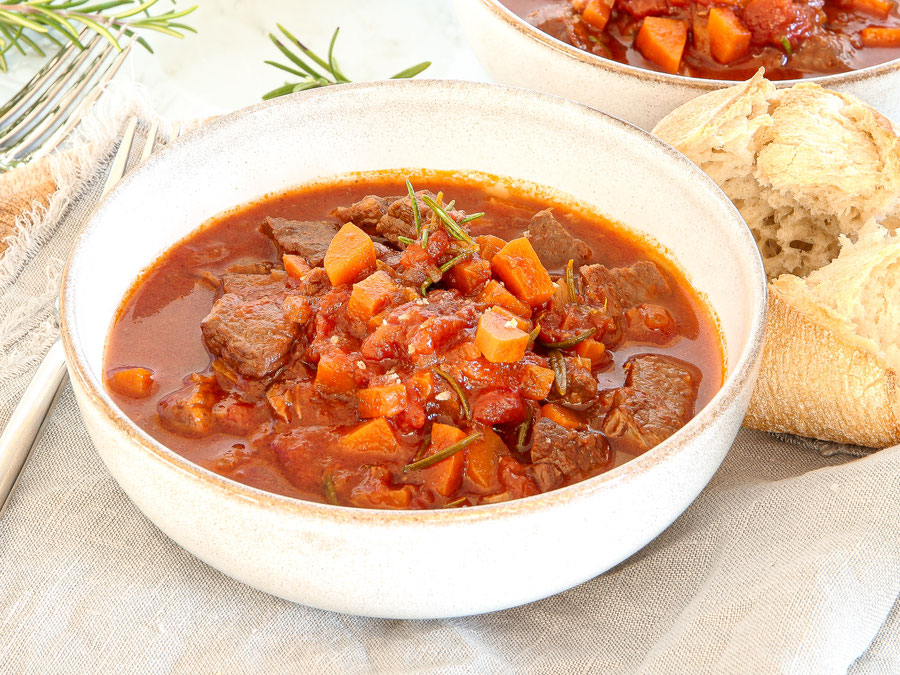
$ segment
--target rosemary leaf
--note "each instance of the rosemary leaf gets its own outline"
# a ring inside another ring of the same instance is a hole
[[[389,79],[407,79],[412,78],[421,73],[431,65],[431,61],[424,61],[401,71],[390,77]]]
[[[439,368],[434,367],[434,372],[447,382],[457,395],[464,413],[467,421],[471,421],[472,417],[472,412],[465,391],[458,381],[446,372]]]
[[[551,366],[554,372],[554,384],[558,392],[561,396],[565,396],[567,389],[567,373],[565,359],[561,352],[557,349],[552,349],[548,355]]]
[[[432,210],[443,223],[448,234],[455,239],[475,245],[474,241],[449,215],[442,207],[427,195],[423,195],[422,199]]]
[[[423,469],[433,465],[443,460],[464,449],[476,441],[482,438],[481,432],[476,432],[458,442],[451,445],[433,454],[411,463],[404,467],[404,471],[411,471]]]
[[[540,345],[548,349],[555,350],[567,349],[571,348],[593,336],[597,329],[595,328],[590,328],[579,334],[568,339],[556,342],[549,342],[537,341]]]
[[[468,223],[473,221],[484,216],[486,214],[483,212],[479,212],[471,214],[464,217],[458,221],[460,225]]]
[[[416,240],[400,235],[397,236],[398,241],[408,246],[413,244],[416,243]]]
[[[526,348],[531,347],[537,339],[540,334],[541,330],[540,324],[536,324],[532,331],[529,334],[529,339]]]
[[[461,497],[445,504],[442,508],[454,508],[462,506],[467,504],[467,497]]]
[[[408,177],[406,180],[406,185],[410,199],[414,217],[415,230],[417,239],[421,237],[422,223],[420,210],[418,205],[418,201],[413,187]]]
[[[334,484],[332,474],[328,474],[324,477],[323,484],[323,489],[327,503],[334,505],[338,505],[339,503]]]
[[[455,256],[443,264],[439,268],[442,274],[448,271],[457,264],[470,257],[477,252],[473,249],[468,249]]]
[[[534,413],[532,408],[528,405],[528,413],[525,420],[519,425],[517,432],[516,450],[521,453],[525,452],[527,445],[527,440],[533,419]]]

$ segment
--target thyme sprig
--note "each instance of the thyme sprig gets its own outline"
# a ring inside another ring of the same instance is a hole
[[[47,56],[34,38],[43,37],[61,47],[68,43],[74,44],[80,49],[85,49],[79,37],[80,27],[89,29],[110,42],[116,49],[121,50],[121,36],[132,37],[139,31],[154,31],[182,39],[187,32],[197,32],[194,28],[178,20],[197,10],[195,5],[183,10],[170,10],[155,14],[150,11],[160,0],[8,0],[4,2],[0,0],[0,71],[7,72],[6,53],[13,48],[25,56],[29,50],[41,56]],[[152,49],[143,36],[137,36],[136,41],[152,53]]]
[[[269,32],[269,37],[277,49],[287,58],[291,65],[269,60],[263,62],[300,78],[298,82],[289,82],[264,94],[262,98],[266,100],[296,92],[338,84],[352,82],[339,67],[334,51],[340,28],[336,28],[331,38],[326,59],[321,57],[307,47],[281,24],[276,24],[284,37]],[[419,74],[431,65],[431,61],[424,61],[403,70],[387,79],[409,79]]]

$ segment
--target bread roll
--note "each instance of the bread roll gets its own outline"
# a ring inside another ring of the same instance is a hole
[[[770,282],[769,312],[762,368],[745,423],[752,428],[797,434],[833,441],[878,447],[900,443],[900,234],[892,234],[900,222],[900,141],[890,121],[854,97],[829,91],[809,82],[778,90],[759,73],[747,82],[694,99],[671,113],[658,124],[653,133],[686,154],[717,182],[742,213],[759,246]]]

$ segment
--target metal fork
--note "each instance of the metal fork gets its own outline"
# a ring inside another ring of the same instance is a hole
[[[37,445],[45,426],[66,383],[67,374],[64,353],[61,340],[57,339],[42,361],[0,436],[0,517],[3,513],[20,475],[33,449]],[[124,174],[135,133],[138,119],[134,117],[129,120],[103,189],[102,197],[106,195]],[[158,122],[154,122],[149,129],[138,164],[142,164],[155,149],[158,131]]]
[[[66,137],[100,95],[104,87],[116,73],[132,49],[133,40],[124,44],[113,59],[108,58],[116,50],[112,44],[96,33],[90,40],[91,32],[87,28],[79,36],[78,42],[85,48],[81,49],[74,42],[60,50],[24,87],[0,108],[0,173],[30,159],[36,159],[54,150]],[[116,39],[123,37],[121,31]]]

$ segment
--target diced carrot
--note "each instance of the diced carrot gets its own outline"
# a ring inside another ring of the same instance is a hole
[[[539,401],[546,398],[549,394],[555,378],[554,370],[531,364],[528,364],[523,367],[520,383],[520,393],[523,398]]]
[[[895,3],[891,0],[839,0],[835,3],[837,7],[845,10],[854,11],[872,15],[884,19],[888,17],[894,7]]]
[[[493,306],[491,310],[501,315],[509,322],[511,320],[515,322],[516,326],[521,330],[527,332],[531,331],[531,322],[528,320],[521,317],[502,306]]]
[[[132,398],[144,398],[152,392],[153,385],[152,370],[140,367],[114,369],[107,373],[107,380],[111,389],[118,394]]]
[[[458,490],[461,484],[465,460],[465,452],[460,451],[443,460],[423,470],[425,477],[425,484],[444,496],[450,496]],[[431,430],[431,440],[426,456],[432,455],[464,439],[467,435],[462,430],[452,426],[438,423],[434,423]]]
[[[491,274],[490,263],[480,258],[463,260],[452,267],[444,278],[448,285],[458,290],[465,295],[470,295],[474,293],[490,279]]]
[[[510,319],[492,310],[487,310],[480,317],[475,339],[475,344],[488,361],[495,363],[513,363],[519,361],[524,355],[529,339],[528,333],[518,328],[515,319]]]
[[[616,0],[588,0],[581,14],[584,22],[593,28],[599,31],[604,30],[609,20],[612,9]]]
[[[572,429],[576,429],[583,426],[581,419],[572,411],[562,406],[552,403],[548,403],[541,407],[542,416],[547,418],[566,428]]]
[[[360,281],[353,284],[351,295],[348,303],[347,310],[350,315],[361,320],[368,320],[381,311],[389,301],[398,287],[387,272],[379,270]]]
[[[360,389],[357,394],[358,400],[358,413],[361,418],[386,417],[393,417],[407,408],[407,390],[403,383]]]
[[[687,38],[687,25],[681,20],[663,17],[648,16],[644,20],[637,36],[635,44],[645,58],[661,67],[666,72],[674,74],[678,71]]]
[[[374,452],[393,453],[397,447],[397,441],[390,426],[385,418],[380,417],[363,423],[339,439],[339,445],[346,449],[361,452]]]
[[[587,339],[580,343],[575,347],[575,351],[579,356],[590,360],[593,367],[609,361],[610,357],[603,343],[592,339]]]
[[[900,47],[900,28],[891,28],[885,27],[869,26],[860,32],[863,45],[867,47]]]
[[[489,234],[487,235],[480,235],[474,238],[480,249],[480,256],[485,260],[491,262],[494,255],[504,247],[507,242],[499,237]]]
[[[297,279],[301,278],[312,269],[305,260],[300,256],[292,254],[284,254],[282,257],[283,265],[286,272],[292,277]]]
[[[387,311],[383,311],[373,316],[366,321],[366,326],[369,332],[373,332],[377,327],[381,325],[384,321],[389,312]]]
[[[749,52],[750,47],[751,33],[741,22],[733,10],[726,8],[714,7],[709,10],[708,25],[711,55],[720,63],[728,64],[745,57]]]
[[[338,349],[332,349],[322,354],[317,366],[316,377],[316,383],[319,388],[330,393],[344,393],[355,390],[356,386],[354,375],[355,364],[348,355]]]
[[[555,287],[548,273],[542,264],[528,239],[523,236],[509,242],[494,256],[491,263],[494,274],[499,277],[515,296],[533,308],[546,302],[554,293]]]
[[[531,308],[517,298],[511,293],[499,282],[495,280],[490,280],[485,286],[478,299],[482,303],[490,305],[501,306],[524,318],[531,318],[532,314]]]
[[[499,459],[504,454],[508,454],[508,450],[500,437],[489,427],[485,427],[482,432],[483,438],[472,443],[466,450],[466,462],[465,475],[473,483],[483,489],[499,488]]]
[[[333,238],[326,252],[324,259],[324,268],[331,282],[335,286],[352,282],[375,269],[376,263],[376,252],[371,238],[362,230],[351,223],[345,223]]]

